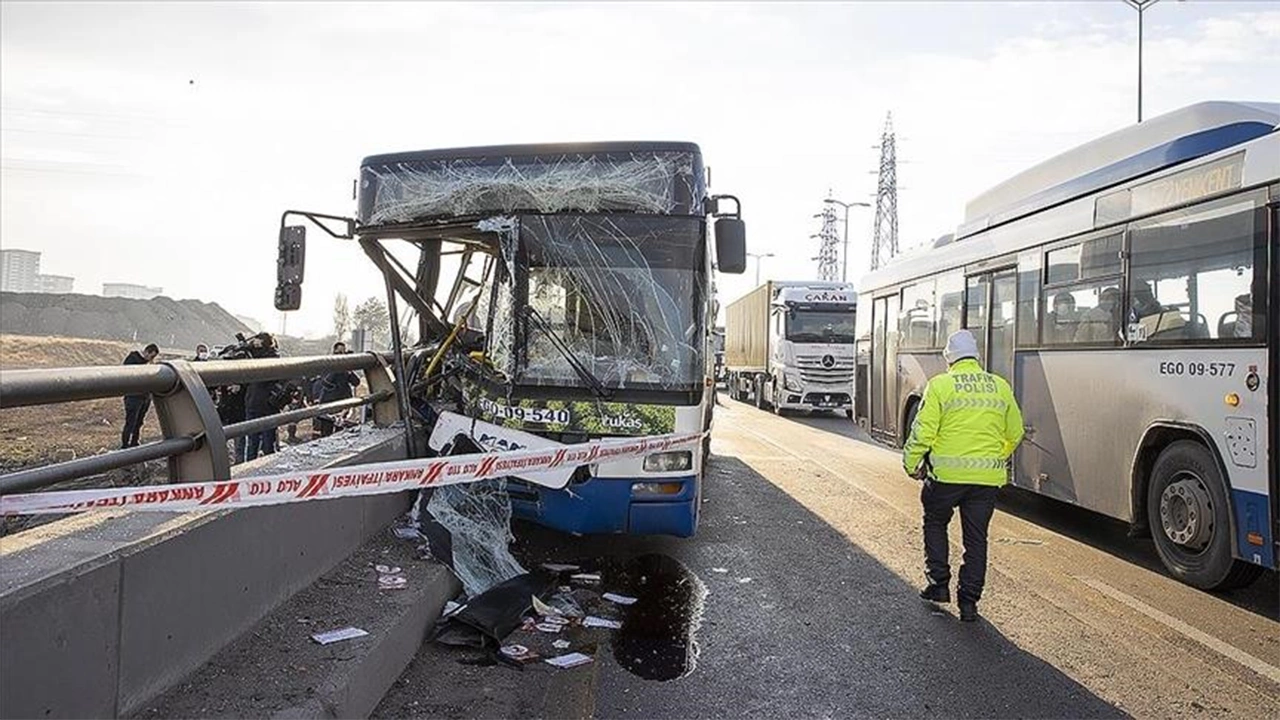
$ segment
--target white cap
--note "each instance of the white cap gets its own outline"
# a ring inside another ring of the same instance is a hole
[[[951,335],[943,352],[943,357],[949,365],[965,358],[978,359],[979,354],[976,340],[969,330],[959,330]]]

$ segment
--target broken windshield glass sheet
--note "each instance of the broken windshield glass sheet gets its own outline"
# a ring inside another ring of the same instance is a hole
[[[663,214],[700,212],[703,184],[695,153],[678,151],[529,155],[520,157],[449,157],[442,152],[406,154],[380,163],[377,157],[362,167],[359,219],[365,225],[384,225],[431,218],[499,214],[520,210],[546,213],[570,211],[592,212],[623,211]]]
[[[588,377],[609,389],[699,390],[702,369],[703,318],[697,309],[706,290],[698,269],[704,265],[703,227],[698,218],[638,216],[521,216],[519,226],[520,262],[515,275],[507,275],[499,287],[515,283],[528,289],[522,303],[539,322],[516,323],[511,316],[524,308],[510,308],[499,298],[492,327],[490,347],[496,350],[525,346],[516,373],[519,385],[582,386]],[[498,351],[494,359],[507,358],[507,352]]]
[[[504,581],[526,572],[510,553],[509,545],[513,538],[510,528],[512,510],[507,492],[505,479],[474,484],[443,486],[434,489],[427,505],[427,511],[448,533],[450,547],[447,558],[436,550],[438,534],[424,529],[424,533],[433,539],[432,552],[448,564],[461,583],[467,595],[473,597]]]

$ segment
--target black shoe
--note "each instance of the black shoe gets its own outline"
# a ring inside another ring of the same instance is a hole
[[[951,594],[948,585],[944,584],[931,584],[921,591],[919,595],[921,599],[937,603],[949,603],[951,600]]]
[[[974,622],[978,620],[979,616],[975,602],[962,600],[958,603],[959,611],[959,619],[963,622]]]

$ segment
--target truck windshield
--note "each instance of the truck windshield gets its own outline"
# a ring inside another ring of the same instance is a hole
[[[688,390],[699,384],[702,370],[702,319],[695,310],[702,298],[703,226],[702,218],[623,215],[522,215],[520,223],[521,256],[526,270],[526,303],[544,319],[548,330],[567,346],[579,363],[609,389]],[[517,364],[517,382],[524,385],[581,386],[581,376],[545,332],[530,332],[525,335],[526,354]],[[495,334],[513,331],[509,324],[505,329],[495,325]]]
[[[853,343],[855,339],[855,313],[851,311],[796,310],[788,313],[786,327],[786,338],[791,341],[817,343]]]

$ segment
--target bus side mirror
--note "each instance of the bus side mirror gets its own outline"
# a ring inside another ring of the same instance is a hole
[[[746,271],[747,260],[745,238],[745,223],[738,217],[723,217],[717,219],[714,224],[714,230],[716,245],[717,268],[720,272],[730,274],[740,274]]]
[[[306,230],[304,226],[283,226],[280,231],[278,243],[277,276],[277,283],[275,295],[275,306],[278,311],[289,311],[299,309],[301,300],[301,286],[304,279]]]

